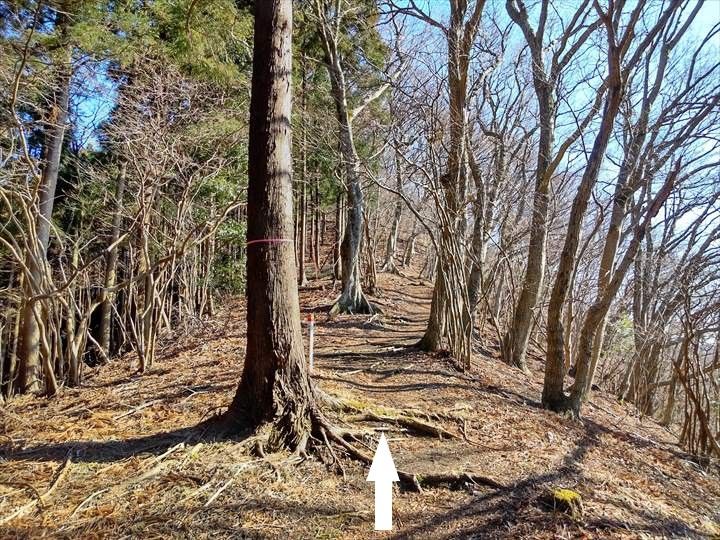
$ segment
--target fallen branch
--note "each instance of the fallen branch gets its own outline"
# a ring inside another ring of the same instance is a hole
[[[462,489],[468,483],[490,487],[494,489],[509,489],[507,486],[489,477],[473,473],[464,472],[458,473],[446,473],[422,475],[413,474],[398,469],[397,473],[402,486],[417,492],[423,492],[423,487],[427,488],[445,485],[450,489]],[[363,452],[355,446],[348,442],[325,422],[323,426],[328,440],[340,445],[353,458],[367,465],[372,465],[373,458]]]
[[[142,410],[154,404],[159,402],[161,400],[154,400],[147,402],[133,408],[127,412],[113,417],[113,420],[118,420],[124,418]]]
[[[36,497],[34,500],[22,506],[11,514],[3,518],[0,518],[0,524],[4,524],[14,519],[24,515],[38,506],[42,509],[45,501],[52,493],[66,475],[71,465],[71,460],[69,455],[57,471],[54,479],[48,489],[41,495],[39,495],[38,491],[31,487]]]
[[[94,492],[89,495],[74,508],[68,519],[68,521],[72,520],[79,511],[89,502],[94,498],[110,490],[110,488],[104,488]]]
[[[469,484],[480,485],[500,490],[505,490],[509,489],[507,486],[489,477],[473,473],[464,472],[458,473],[442,473],[423,475],[416,475],[416,478],[421,487],[433,487],[446,486],[450,489],[454,490],[463,489],[465,485]]]

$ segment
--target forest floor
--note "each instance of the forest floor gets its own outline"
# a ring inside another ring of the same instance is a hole
[[[458,372],[445,356],[424,354],[411,347],[421,336],[429,311],[431,284],[418,279],[382,274],[379,295],[373,299],[384,310],[382,316],[340,316],[329,320],[325,314],[336,293],[328,280],[316,280],[301,292],[302,314],[317,313],[315,381],[322,390],[376,416],[392,416],[396,409],[414,409],[442,416],[425,418],[454,435],[443,439],[406,432],[389,420],[369,421],[367,415],[330,413],[337,425],[377,432],[385,427],[397,468],[413,473],[470,472],[492,478],[505,488],[493,488],[468,482],[452,489],[440,487],[417,493],[395,488],[393,532],[373,532],[374,486],[366,481],[367,466],[343,457],[345,478],[317,459],[291,465],[282,453],[254,458],[240,439],[218,438],[203,421],[228,406],[243,365],[245,321],[243,300],[229,298],[212,320],[201,323],[185,337],[167,337],[153,369],[141,377],[130,370],[131,356],[87,372],[83,388],[64,389],[60,397],[50,400],[21,397],[0,408],[0,536],[4,538],[48,536],[66,538],[134,537],[149,538],[599,538],[710,537],[720,534],[720,481],[717,470],[703,469],[677,447],[672,436],[650,418],[639,418],[634,409],[600,392],[594,394],[580,422],[541,409],[542,364],[533,360],[529,377],[501,363],[495,345],[477,351],[471,372]],[[583,497],[583,516],[554,512],[545,498],[549,488],[575,489]],[[363,450],[372,455],[374,435]]]

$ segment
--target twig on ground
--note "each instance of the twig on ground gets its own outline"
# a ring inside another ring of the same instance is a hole
[[[75,516],[85,505],[85,504],[89,502],[94,498],[110,490],[110,488],[104,488],[94,492],[89,495],[78,504],[70,515],[67,521],[71,521]]]
[[[119,420],[126,417],[131,415],[152,405],[159,402],[159,400],[154,400],[147,402],[140,405],[127,412],[113,417],[113,420]]]
[[[12,513],[4,518],[0,518],[0,524],[6,523],[14,519],[22,516],[33,509],[37,506],[43,509],[43,505],[46,499],[50,496],[57,486],[67,474],[71,464],[70,454],[69,453],[64,462],[57,471],[54,479],[48,489],[42,495],[34,488],[28,484],[26,485],[31,488],[36,497],[34,500],[22,506]]]
[[[70,520],[91,500],[102,494],[118,488],[122,490],[127,487],[151,478],[157,475],[163,467],[163,460],[168,456],[178,449],[185,447],[185,443],[189,438],[188,436],[184,441],[171,447],[164,453],[149,460],[155,463],[155,466],[138,476],[96,491],[92,493],[76,506],[70,516]]]
[[[235,471],[230,479],[229,479],[219,488],[211,495],[203,506],[206,508],[216,500],[219,495],[229,487],[237,478],[240,473],[248,468],[253,464],[263,461],[264,460],[254,460],[247,463],[241,464],[237,466]]]

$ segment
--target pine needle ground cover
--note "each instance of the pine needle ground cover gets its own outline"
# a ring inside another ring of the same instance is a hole
[[[394,530],[387,538],[641,538],[664,537],[701,538],[719,534],[720,482],[716,465],[701,466],[678,448],[671,433],[603,392],[594,393],[580,422],[542,409],[536,399],[542,385],[541,362],[532,359],[527,377],[501,363],[497,347],[475,350],[472,372],[459,372],[447,357],[422,353],[413,348],[423,331],[430,303],[431,285],[419,279],[383,274],[380,281],[381,294],[371,299],[384,310],[378,317],[341,315],[329,319],[323,312],[337,295],[329,280],[314,280],[301,293],[301,310],[317,313],[315,383],[344,406],[330,414],[339,426],[355,431],[366,452],[373,451],[380,430],[386,433],[398,468],[429,476],[445,472],[454,479],[416,492],[395,489]],[[150,372],[140,377],[127,369],[130,361],[119,361],[89,373],[81,389],[66,389],[54,400],[19,397],[0,410],[0,535],[4,538],[54,537],[63,538],[141,537],[146,538],[373,538],[373,486],[365,481],[367,468],[336,450],[339,465],[330,457],[299,462],[287,454],[252,455],[250,439],[223,437],[209,420],[226,407],[235,388],[244,350],[244,305],[241,299],[229,298],[217,317],[199,324],[186,339],[165,336],[158,360]],[[547,503],[547,492],[570,489],[582,497],[582,515],[572,515]],[[493,488],[472,476],[495,481],[501,487]]]

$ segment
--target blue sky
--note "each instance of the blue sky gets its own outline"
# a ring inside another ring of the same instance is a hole
[[[76,76],[75,131],[77,142],[84,146],[97,146],[97,140],[93,132],[101,122],[107,118],[113,108],[116,97],[115,88],[105,75],[105,65],[94,66],[95,73],[90,72],[88,65]],[[691,29],[695,36],[702,37],[715,25],[720,23],[720,0],[706,0]],[[417,5],[421,7],[434,18],[445,20],[449,14],[448,0],[416,0]],[[509,25],[510,21],[505,13],[504,0],[488,0],[486,10],[492,10],[505,18],[504,22]],[[412,29],[424,34],[430,30],[422,23],[408,21]],[[577,3],[571,0],[557,0],[556,4],[562,9],[570,10]],[[720,34],[714,37],[715,54],[720,54]],[[441,43],[436,41],[440,54],[446,54]],[[534,0],[526,0],[528,6],[539,5]]]

